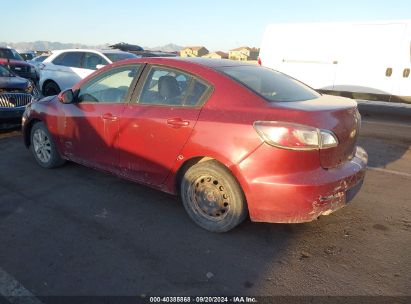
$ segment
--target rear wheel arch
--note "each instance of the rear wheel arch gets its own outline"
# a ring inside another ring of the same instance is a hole
[[[213,158],[205,156],[197,156],[199,157],[194,157],[187,160],[179,167],[175,175],[174,183],[174,187],[177,194],[180,195],[180,184],[184,175],[187,171],[189,168],[198,163],[210,160],[216,160]]]
[[[239,185],[243,192],[244,192],[243,184],[239,178],[239,176],[232,171],[229,166],[223,162],[215,158],[208,156],[197,156],[199,157],[195,157],[185,160],[185,161],[178,169],[175,175],[174,182],[174,188],[178,196],[179,194],[180,196],[180,186],[182,179],[187,171],[188,169],[197,164],[202,162],[211,161],[215,162],[222,167],[230,174],[231,174]]]
[[[231,230],[243,221],[248,216],[248,206],[245,194],[240,183],[230,168],[214,158],[208,157],[198,157],[188,160],[182,165],[178,172],[176,180],[176,185],[183,204],[188,214],[194,222],[207,230],[214,232],[225,232]]]

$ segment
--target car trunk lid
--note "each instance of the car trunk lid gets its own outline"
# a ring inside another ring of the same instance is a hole
[[[339,142],[337,146],[335,147],[320,150],[320,160],[322,168],[331,168],[336,167],[348,160],[352,159],[355,153],[355,149],[360,125],[360,116],[356,107],[347,109],[333,111],[332,114],[336,121],[336,125],[331,130],[337,137]]]
[[[307,125],[326,130],[332,131],[336,136],[339,144],[335,147],[319,150],[320,161],[323,168],[327,169],[336,167],[348,160],[352,158],[355,153],[355,148],[361,122],[361,118],[357,108],[357,103],[353,100],[345,98],[333,96],[324,95],[319,98],[305,101],[287,102],[275,105],[278,107],[296,110],[294,119]]]

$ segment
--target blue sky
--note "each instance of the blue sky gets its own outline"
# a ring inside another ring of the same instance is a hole
[[[109,1],[97,0],[13,0],[2,3],[1,7],[2,15],[0,23],[0,41],[15,42],[43,40],[65,42],[76,42],[91,45],[124,41],[150,47],[159,46],[172,42],[182,46],[193,45],[204,45],[210,50],[226,50],[244,45],[259,47],[265,26],[270,23],[357,21],[411,19],[411,0],[338,0],[306,0],[286,0],[282,1],[268,0],[203,0],[199,1],[191,0],[113,0]],[[26,16],[25,21],[21,16]]]

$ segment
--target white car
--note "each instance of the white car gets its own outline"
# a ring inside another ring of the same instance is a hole
[[[131,58],[136,58],[137,56],[133,54],[117,50],[101,50],[79,49],[71,49],[67,50],[61,50],[55,51],[47,58],[43,62],[41,66],[39,86],[43,95],[46,96],[56,95],[61,91],[71,88],[75,84],[89,75],[99,68],[103,66],[114,62]]]

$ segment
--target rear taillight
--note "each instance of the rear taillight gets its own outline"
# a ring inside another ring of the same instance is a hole
[[[308,126],[286,122],[270,121],[257,121],[253,124],[255,129],[263,141],[270,145],[281,148],[295,150],[315,150],[331,148],[338,145],[338,139],[332,131],[324,130]]]
[[[259,56],[258,58],[258,63],[261,67],[262,63],[261,58]]]

